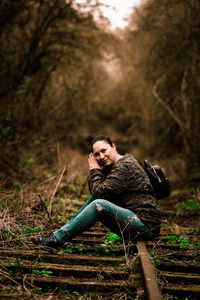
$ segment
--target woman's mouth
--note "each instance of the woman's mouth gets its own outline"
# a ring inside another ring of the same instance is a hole
[[[105,160],[101,160],[101,163],[105,165],[108,161],[108,159],[103,159]]]

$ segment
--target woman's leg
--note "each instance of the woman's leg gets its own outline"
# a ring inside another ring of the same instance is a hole
[[[55,247],[56,248],[62,245],[62,243],[58,240],[54,234],[49,234],[51,235],[46,235],[38,237],[34,237],[31,239],[33,243],[38,244],[40,244],[51,247]],[[83,210],[94,200],[92,196],[90,196],[83,206],[81,208],[73,217],[67,224],[69,225],[82,211]]]
[[[85,203],[80,209],[72,218],[68,223],[69,223],[76,217],[80,214],[82,210],[86,208],[93,200],[94,202],[93,196],[90,195],[90,196],[86,202]]]
[[[95,223],[99,221],[109,228],[112,231],[120,235],[124,234],[125,236],[129,235],[133,238],[136,234],[146,232],[149,230],[133,212],[127,209],[122,208],[106,200],[102,199],[98,199],[96,200],[90,201],[90,204],[86,205],[72,220],[61,227],[58,231],[54,232],[54,235],[60,244],[62,244],[70,240],[84,231],[92,227]]]

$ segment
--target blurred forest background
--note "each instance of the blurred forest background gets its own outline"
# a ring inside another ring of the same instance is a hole
[[[47,170],[52,174],[61,170],[66,163],[72,166],[73,172],[82,175],[87,174],[87,156],[91,139],[98,134],[107,134],[111,136],[122,153],[129,152],[133,154],[140,160],[148,159],[159,163],[172,178],[183,178],[189,176],[199,176],[200,152],[200,101],[199,97],[200,75],[199,71],[200,61],[200,4],[198,0],[150,0],[142,1],[140,6],[134,8],[127,27],[122,30],[111,30],[107,19],[101,14],[99,1],[85,1],[85,5],[77,4],[75,0],[66,1],[62,0],[53,1],[41,0],[2,0],[0,4],[0,153],[0,166],[1,184],[7,187],[11,186],[16,180],[21,183],[45,179]],[[99,12],[99,20],[95,22],[94,15]]]

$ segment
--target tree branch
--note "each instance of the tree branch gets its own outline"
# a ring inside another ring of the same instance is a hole
[[[158,94],[156,88],[157,90],[157,88],[156,84],[153,88],[152,92],[157,101],[164,107],[173,119],[179,126],[182,131],[184,131],[184,127],[182,121],[180,119],[174,112],[170,107]]]

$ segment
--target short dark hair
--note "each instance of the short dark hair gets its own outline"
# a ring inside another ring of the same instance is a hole
[[[97,136],[92,140],[91,145],[91,150],[93,153],[93,146],[96,142],[100,141],[104,141],[106,142],[112,147],[114,143],[113,142],[110,138],[109,136],[104,135],[100,135],[98,136]]]

